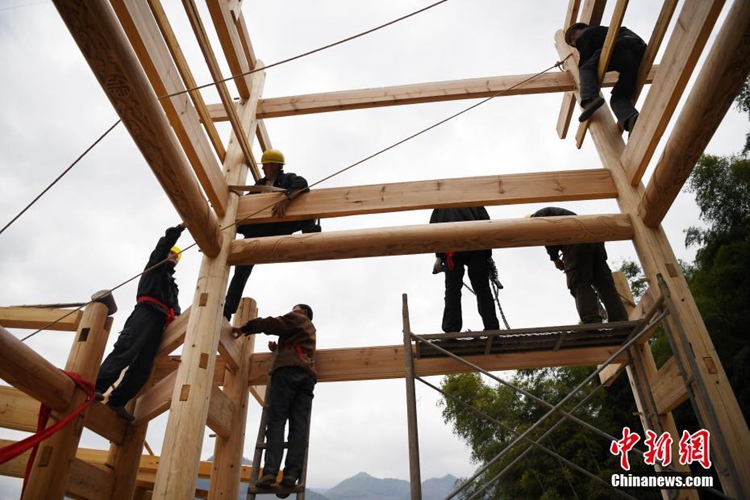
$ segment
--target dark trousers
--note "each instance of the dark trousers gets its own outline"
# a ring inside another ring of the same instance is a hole
[[[136,395],[149,378],[153,364],[163,333],[166,314],[158,309],[145,304],[138,304],[127,320],[116,342],[113,350],[104,361],[100,369],[96,384],[96,390],[103,393],[118,379],[123,369],[129,367],[121,382],[110,395],[108,404],[115,406],[123,406]]]
[[[473,289],[476,294],[478,311],[482,319],[485,330],[499,330],[499,324],[489,282],[489,273],[488,258],[483,250],[476,252],[457,252],[453,257],[454,269],[450,270],[445,265],[445,302],[442,326],[443,332],[460,332],[462,327],[462,314],[461,301],[464,272],[464,267],[468,268],[468,275]]]
[[[612,90],[610,104],[619,123],[623,124],[637,112],[632,102],[635,92],[639,67],[646,47],[644,43],[638,39],[626,38],[617,41],[607,70],[619,71],[618,80]],[[600,49],[579,68],[581,104],[584,105],[599,95],[600,85],[597,74],[601,51]]]
[[[607,254],[603,243],[569,245],[563,248],[563,257],[568,288],[575,301],[579,316],[583,323],[602,323],[602,318],[599,312],[598,298],[600,298],[605,307],[610,322],[628,320],[627,312],[615,287],[610,268],[606,262]]]
[[[247,282],[254,267],[254,265],[248,265],[244,266],[236,266],[227,291],[224,308],[224,316],[228,319],[236,312]]]
[[[316,381],[307,371],[300,367],[293,366],[279,368],[272,372],[270,390],[266,404],[267,411],[266,438],[266,450],[263,471],[264,475],[270,473],[276,475],[279,470],[283,453],[285,423],[289,421],[288,448],[285,464],[284,475],[291,475],[299,480],[302,470],[307,443],[313,397],[313,392]]]

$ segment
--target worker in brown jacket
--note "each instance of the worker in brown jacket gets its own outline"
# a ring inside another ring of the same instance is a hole
[[[267,415],[266,434],[266,451],[262,476],[256,485],[260,487],[268,487],[275,483],[283,453],[285,424],[289,420],[288,449],[281,486],[293,487],[301,476],[308,434],[314,389],[317,379],[315,367],[316,330],[312,322],[313,314],[311,307],[305,304],[296,304],[289,313],[278,317],[256,318],[239,327],[233,329],[235,335],[262,333],[279,336],[279,342],[269,341],[269,348],[275,353],[271,370],[271,380],[266,402]]]

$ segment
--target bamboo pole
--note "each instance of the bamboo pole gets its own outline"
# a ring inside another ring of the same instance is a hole
[[[414,367],[411,340],[411,335],[407,295],[402,294],[402,315],[403,325],[404,361],[406,392],[407,426],[409,450],[410,490],[412,500],[421,500],[422,496],[421,489],[421,479],[416,399],[414,379]]]
[[[171,129],[132,48],[126,39],[111,7],[107,1],[81,2],[77,0],[53,0],[57,9],[105,92],[169,198],[201,250],[208,256],[217,256],[220,248],[221,234],[216,216],[201,193],[199,186]]]

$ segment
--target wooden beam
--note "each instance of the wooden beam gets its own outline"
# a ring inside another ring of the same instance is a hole
[[[37,428],[37,423],[40,406],[39,402],[16,388],[0,386],[0,428],[29,432],[36,432]]]
[[[148,4],[140,0],[111,0],[112,5],[157,96],[161,97],[160,102],[192,167],[217,215],[224,216],[228,194],[228,189],[201,123],[200,118],[189,97],[174,61]],[[170,97],[163,97],[172,94],[177,94]]]
[[[195,79],[173,31],[160,0],[150,0],[151,10],[165,40],[182,79],[188,89],[195,89],[198,85]],[[208,136],[219,160],[223,162],[226,155],[226,151],[222,140],[213,122],[210,118],[210,113],[202,96],[199,90],[191,90],[189,94],[198,113]]]
[[[136,408],[134,415],[136,419],[135,424],[141,425],[157,417],[169,409],[172,399],[176,377],[176,370],[161,380],[149,389],[138,398]]]
[[[673,410],[688,398],[687,390],[676,363],[674,357],[670,357],[668,361],[660,368],[652,381],[652,385],[654,397],[659,414],[664,414]]]
[[[566,29],[570,25],[576,22],[581,4],[581,0],[569,0],[568,6],[563,24],[563,29]]]
[[[216,217],[203,196],[196,180],[186,164],[182,151],[147,79],[108,2],[80,2],[76,0],[54,0],[56,7],[105,92],[148,163],[196,242],[206,255],[214,256],[219,253],[221,234]]]
[[[193,0],[184,0],[183,4],[199,45],[203,54],[216,87],[232,127],[235,139],[240,147],[246,163],[251,167],[255,164],[251,147],[240,118],[237,113],[235,105],[225,82],[220,68],[198,10]],[[261,177],[259,171],[251,169],[253,177],[256,181]]]
[[[4,328],[0,326],[0,378],[35,399],[55,410],[66,410],[76,389],[75,383],[60,370],[14,336]],[[34,377],[28,377],[32,372]]]
[[[111,442],[117,444],[123,443],[128,426],[128,422],[122,419],[103,404],[96,402],[90,405],[87,411],[86,418],[84,423],[87,428]]]
[[[646,50],[643,56],[640,67],[634,95],[632,101],[636,103],[653,65],[669,26],[673,15],[677,5],[678,0],[664,0],[663,4],[651,35],[648,41]]]
[[[616,41],[629,0],[617,0],[604,42],[600,53],[597,74],[597,81],[602,81],[606,73],[615,47]],[[587,131],[589,120],[579,124],[576,136],[576,146],[580,149]]]
[[[633,234],[628,215],[604,215],[574,216],[450,223],[342,231],[236,240],[232,242],[228,261],[230,265],[324,260],[369,257],[387,255],[404,255],[437,252],[473,250],[491,248],[511,248],[546,245],[625,240],[632,238]]]
[[[117,498],[113,493],[114,481],[114,471],[111,469],[104,468],[93,465],[74,457],[71,461],[70,470],[70,476],[66,488],[66,493],[74,498]]]
[[[234,412],[234,404],[216,385],[212,385],[211,391],[210,404],[206,424],[210,428],[219,436],[223,438],[227,438],[231,436],[232,430],[232,420]]]
[[[239,365],[241,345],[232,335],[232,327],[228,322],[224,322],[222,325],[220,334],[218,350],[225,362],[228,369],[233,372],[236,371]]]
[[[637,125],[638,133],[632,135],[623,153],[622,162],[633,187],[638,185],[667,126],[678,103],[724,3],[724,0],[686,0],[661,60],[660,69],[645,100]]]
[[[331,382],[373,380],[400,378],[404,378],[403,345],[393,345],[361,348],[322,349],[316,352],[316,370],[318,374],[318,382]],[[489,371],[515,370],[556,366],[580,366],[600,364],[616,351],[618,347],[597,347],[558,351],[547,351],[476,356],[467,356],[466,360]],[[462,363],[451,358],[414,359],[416,376],[426,376],[459,373],[465,373],[473,371]],[[271,353],[252,354],[249,381],[250,385],[266,385],[271,359]],[[619,361],[625,361],[624,355]]]
[[[575,110],[576,97],[574,91],[568,91],[564,93],[563,100],[557,122],[556,130],[560,139],[565,139]]]
[[[157,356],[166,356],[183,344],[186,331],[191,311],[190,306],[180,314],[182,315],[177,316],[173,322],[169,325],[162,335],[161,342],[158,351]]]
[[[648,227],[657,227],[662,221],[733,102],[750,72],[750,2],[735,1],[698,77],[669,138],[639,205],[638,213]]]
[[[57,330],[58,331],[76,331],[82,315],[82,311],[77,311],[66,309],[14,306],[9,307],[0,307],[0,325],[9,328]]]
[[[251,61],[247,59],[234,16],[235,12],[231,11],[231,6],[227,0],[207,0],[207,6],[229,67],[231,75],[245,75],[237,76],[234,80],[241,98],[245,99],[249,98],[251,85],[250,76],[245,74],[254,68]],[[242,16],[241,10],[238,15]]]
[[[320,189],[314,189],[298,197],[287,209],[285,220],[301,220],[313,218],[325,218],[411,210],[479,205],[487,206],[616,198],[617,194],[608,171],[601,169],[472,177]],[[269,193],[242,197],[239,202],[237,221],[257,223],[279,221],[273,215],[271,206],[283,196],[279,194]]]

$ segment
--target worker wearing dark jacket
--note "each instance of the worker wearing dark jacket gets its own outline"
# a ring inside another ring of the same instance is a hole
[[[184,229],[184,223],[174,227],[168,228],[157,244],[150,257],[138,284],[137,295],[137,303],[134,310],[128,318],[114,346],[114,350],[105,359],[100,369],[96,384],[97,399],[103,399],[103,395],[119,377],[123,369],[129,367],[120,384],[110,394],[107,405],[123,418],[132,422],[133,416],[125,410],[124,405],[135,396],[149,378],[154,360],[165,328],[181,312],[178,300],[178,288],[173,275],[181,254],[180,250],[174,246]]]
[[[433,273],[445,272],[445,301],[442,328],[444,332],[460,332],[462,327],[462,316],[461,299],[465,266],[468,270],[468,275],[476,296],[478,310],[483,322],[484,330],[499,330],[499,324],[489,283],[490,276],[492,249],[483,250],[438,253],[433,269]],[[472,207],[435,209],[431,215],[430,223],[438,223],[491,220],[484,206]]]
[[[614,284],[611,270],[607,264],[607,255],[604,242],[563,245],[554,245],[545,247],[551,259],[557,268],[565,272],[569,291],[574,298],[580,319],[584,323],[602,323],[602,318],[599,311],[597,294],[604,305],[610,322],[628,320],[628,316]],[[556,207],[546,207],[534,213],[532,217],[569,216],[577,214],[572,211]]]
[[[286,190],[286,194],[305,189],[309,186],[306,179],[293,173],[283,171],[285,160],[283,155],[279,150],[269,149],[263,153],[261,160],[262,166],[265,176],[256,182],[255,186],[271,186]],[[269,236],[288,235],[300,230],[305,233],[320,232],[320,226],[313,220],[303,220],[240,225],[237,230],[247,238],[253,238]],[[254,265],[235,266],[234,273],[228,288],[224,308],[224,315],[228,320],[236,312],[247,281],[253,269]],[[273,212],[276,217],[284,217],[289,203],[289,198],[274,206]]]
[[[619,124],[627,131],[632,131],[638,115],[633,102],[639,69],[646,47],[645,43],[637,34],[622,26],[618,33],[607,70],[619,71],[619,77],[612,91],[610,104]],[[580,123],[588,120],[604,102],[603,98],[599,95],[600,87],[598,76],[598,66],[608,27],[604,26],[589,27],[586,23],[577,23],[570,26],[566,31],[565,39],[568,44],[575,47],[579,53],[580,93],[581,105],[584,109],[579,118]]]
[[[239,328],[234,328],[235,335],[262,333],[279,336],[279,342],[269,342],[269,348],[275,353],[271,369],[271,381],[267,398],[266,451],[262,476],[256,486],[265,487],[275,483],[283,455],[284,429],[287,419],[289,423],[288,448],[281,485],[287,487],[294,486],[301,476],[307,442],[314,388],[317,378],[315,367],[316,330],[312,322],[313,313],[311,307],[305,304],[298,304],[293,307],[291,312],[279,317],[255,318]]]

